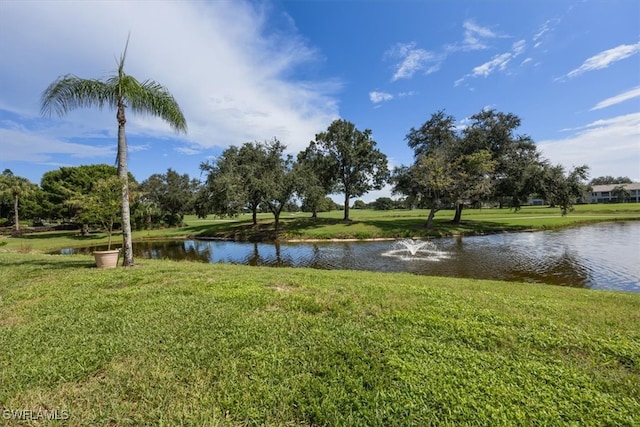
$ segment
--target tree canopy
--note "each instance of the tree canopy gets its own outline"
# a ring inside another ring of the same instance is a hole
[[[327,172],[322,178],[325,184],[332,187],[332,193],[344,193],[344,221],[349,220],[350,197],[358,197],[372,190],[378,190],[382,188],[389,176],[386,155],[376,148],[376,143],[371,136],[371,130],[367,129],[363,131],[358,130],[353,123],[340,119],[331,123],[326,132],[317,133],[315,140],[311,142],[308,148],[310,154],[322,160]]]
[[[200,183],[194,179],[190,179],[188,174],[180,174],[169,167],[165,174],[161,174],[157,173],[152,175],[140,184],[138,189],[140,202],[147,206],[155,205],[158,208],[162,216],[164,223],[169,226],[174,226],[182,224],[185,214],[191,213],[194,209],[195,197]]]
[[[396,193],[405,193],[415,202],[427,205],[431,210],[425,226],[430,226],[434,214],[444,204],[455,206],[454,222],[460,222],[463,206],[488,199],[493,191],[493,176],[497,163],[490,149],[496,144],[480,131],[486,126],[482,121],[486,116],[478,116],[473,124],[474,128],[463,134],[456,130],[454,117],[438,110],[419,129],[412,128],[406,137],[409,147],[414,149],[415,158],[414,165],[408,168],[397,168],[394,180]]]
[[[118,214],[121,210],[121,205],[120,189],[122,185],[121,180],[117,175],[112,175],[106,178],[102,178],[94,182],[91,186],[91,191],[84,193],[78,193],[68,199],[65,204],[73,206],[77,208],[80,222],[87,223],[99,223],[108,234],[108,250],[111,250],[111,238],[115,221]]]
[[[344,220],[349,221],[350,200],[382,187],[390,178],[386,156],[378,149],[369,129],[359,131],[352,122],[340,119],[332,122],[325,132],[320,132],[297,157],[285,153],[286,148],[277,138],[227,147],[216,160],[201,162],[200,169],[207,175],[204,184],[170,168],[164,173],[154,173],[138,187],[131,175],[127,173],[128,179],[119,181],[128,197],[120,215],[124,234],[132,212],[136,227],[181,224],[185,214],[232,216],[245,212],[252,212],[253,225],[257,225],[257,212],[271,212],[274,216],[275,230],[279,230],[281,211],[297,209],[300,201],[303,210],[316,216],[318,211],[344,208]],[[414,164],[397,166],[391,175],[392,194],[406,196],[401,202],[383,196],[369,204],[359,201],[355,204],[358,208],[393,209],[400,207],[418,207],[431,209],[424,226],[431,226],[435,213],[442,208],[454,209],[453,223],[460,223],[464,207],[490,205],[517,209],[533,196],[543,198],[566,214],[574,204],[584,199],[588,167],[584,165],[567,171],[561,166],[553,166],[540,155],[531,137],[516,133],[522,121],[515,114],[486,110],[470,116],[464,127],[457,125],[454,117],[440,109],[419,127],[410,129],[405,139],[414,152]],[[29,214],[56,219],[78,218],[79,204],[63,203],[73,195],[91,193],[95,182],[116,175],[121,176],[126,163],[126,141],[121,145],[124,139],[124,109],[130,100],[123,95],[116,104],[118,123],[118,167],[103,165],[89,165],[46,172],[41,181],[42,190],[36,191],[27,206]],[[99,96],[92,92],[84,94],[80,79],[64,77],[50,86],[43,96],[43,111],[63,112],[81,106],[108,106],[109,93],[97,100],[81,100],[83,96]],[[120,61],[118,74],[105,82],[88,80],[85,87],[105,88],[131,80],[123,72],[124,54]],[[593,178],[592,183],[631,181],[626,177],[606,177]],[[624,201],[630,197],[621,183],[615,190],[618,200]],[[344,206],[338,206],[326,195],[344,193]],[[5,189],[0,208],[7,213],[9,196]],[[4,171],[4,188],[12,177],[11,171]],[[179,120],[173,126],[185,130]]]
[[[70,220],[77,215],[77,207],[66,204],[65,201],[80,194],[87,195],[91,192],[92,187],[94,183],[100,180],[107,179],[117,175],[117,171],[116,167],[104,164],[95,164],[93,165],[85,165],[70,167],[62,167],[44,173],[40,182],[40,186],[43,192],[43,215],[51,219],[63,219]],[[129,182],[133,185],[137,184],[135,178],[129,173]]]
[[[241,147],[232,146],[228,148],[213,162],[205,162],[201,164],[201,170],[207,174],[206,183],[200,191],[196,204],[198,213],[201,217],[211,213],[221,216],[235,216],[247,208],[252,212],[253,225],[257,225],[257,213],[262,205],[274,215],[276,232],[278,230],[280,214],[292,198],[297,188],[293,158],[284,154],[285,147],[275,137],[272,141],[244,143]]]
[[[335,177],[333,176],[329,167],[330,160],[311,147],[308,147],[299,153],[295,164],[296,174],[298,185],[297,192],[302,201],[303,210],[312,213],[312,218],[317,218],[317,212],[325,210],[330,210],[334,203],[327,203],[327,195],[331,193],[334,186]]]
[[[570,198],[579,196],[587,171],[586,166],[579,167],[565,175],[563,169],[549,166],[538,151],[533,141],[529,136],[516,133],[522,121],[515,114],[484,110],[471,116],[468,125],[461,129],[457,129],[455,118],[441,111],[435,113],[420,128],[412,128],[406,137],[409,147],[414,150],[415,160],[412,166],[402,166],[395,169],[393,179],[395,194],[405,194],[411,205],[422,205],[432,208],[425,225],[429,226],[435,212],[443,206],[453,206],[455,210],[453,222],[460,222],[463,206],[489,202],[497,204],[501,207],[505,205],[517,210],[535,193],[544,195],[560,206],[564,215],[572,207]]]
[[[280,143],[276,138],[272,142],[266,143],[263,147],[265,156],[264,160],[266,164],[265,173],[263,177],[264,191],[264,202],[269,210],[274,215],[275,232],[278,233],[279,227],[280,215],[292,198],[298,187],[297,177],[297,171],[294,167],[294,161],[291,155],[284,155],[285,146]]]
[[[561,165],[551,166],[546,164],[544,170],[543,178],[541,184],[540,195],[549,202],[551,206],[558,206],[561,210],[563,216],[574,209],[573,207],[577,200],[582,200],[589,187],[585,182],[588,177],[589,166],[585,165],[575,167],[571,170],[565,172],[565,168]]]
[[[592,179],[589,183],[591,185],[604,185],[621,184],[625,184],[632,183],[632,181],[629,177],[623,176],[618,177],[608,176],[599,176],[601,177],[596,177]]]
[[[627,189],[625,185],[616,185],[611,191],[611,195],[614,196],[617,202],[622,203],[627,202],[630,198],[631,200],[632,195],[631,191]]]

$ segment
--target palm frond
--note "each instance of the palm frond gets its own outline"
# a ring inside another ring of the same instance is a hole
[[[98,80],[84,79],[69,74],[59,78],[55,81],[43,92],[41,102],[41,111],[42,115],[51,116],[53,112],[59,116],[63,116],[71,110],[78,108],[89,107],[95,107],[102,108],[106,106],[110,108],[114,108],[116,104],[113,87],[107,83]]]
[[[158,83],[152,80],[147,80],[141,83],[137,82],[131,77],[127,75],[127,89],[126,98],[129,106],[133,112],[140,114],[151,115],[159,117],[168,123],[175,131],[186,133],[187,129],[186,120],[177,102],[167,89]]]
[[[123,53],[121,55],[120,59],[118,63],[118,75],[123,77],[124,73],[124,66],[130,38],[130,32],[127,37],[127,39]]]

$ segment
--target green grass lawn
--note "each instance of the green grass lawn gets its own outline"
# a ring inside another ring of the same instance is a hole
[[[631,426],[640,424],[640,294],[586,290],[539,285],[377,273],[267,268],[150,260],[143,260],[134,268],[97,270],[89,257],[0,253],[0,415],[10,425],[30,424],[6,417],[17,410],[49,410],[68,415],[68,421],[36,424],[82,426],[175,425],[334,425],[365,426],[486,425]]]
[[[351,222],[345,224],[341,219],[343,213],[335,211],[327,214],[322,214],[316,223],[308,219],[293,221],[285,227],[284,235],[288,237],[315,238],[330,238],[334,236],[345,238],[368,238],[385,237],[392,238],[438,236],[457,234],[471,234],[534,229],[547,229],[607,220],[640,220],[640,204],[622,204],[618,205],[577,205],[575,211],[563,217],[559,210],[546,207],[525,207],[517,212],[507,209],[464,209],[461,224],[454,224],[450,222],[454,215],[452,210],[440,210],[436,215],[432,229],[428,230],[422,228],[428,216],[428,210],[395,210],[391,211],[351,210]]]
[[[282,213],[281,232],[278,237],[282,239],[356,239],[426,237],[435,237],[456,234],[471,234],[556,228],[602,221],[625,220],[640,220],[640,204],[577,205],[575,211],[563,217],[559,210],[546,207],[525,207],[517,212],[506,209],[468,209],[464,211],[461,224],[452,224],[453,211],[444,210],[437,213],[432,229],[426,230],[423,226],[428,215],[428,210],[395,210],[389,211],[351,210],[351,221],[345,223],[342,219],[342,211],[320,213],[318,219],[311,219],[309,213]],[[134,231],[133,240],[196,237],[212,237],[241,240],[274,240],[276,236],[273,227],[273,216],[269,214],[259,214],[259,227],[253,227],[250,214],[231,219],[217,219],[213,217],[202,219],[192,216],[185,217],[186,226],[177,228]],[[77,231],[67,232],[31,233],[18,238],[0,237],[0,250],[25,252],[54,250],[63,248],[106,244],[108,238],[102,232],[81,237]],[[122,241],[117,232],[113,241]]]

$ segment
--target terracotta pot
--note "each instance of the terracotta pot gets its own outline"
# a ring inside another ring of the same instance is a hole
[[[117,250],[95,251],[93,252],[97,268],[113,268],[117,267],[118,263],[120,249],[116,249]]]

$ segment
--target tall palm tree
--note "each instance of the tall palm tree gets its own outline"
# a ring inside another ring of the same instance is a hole
[[[176,131],[186,133],[187,128],[186,121],[178,104],[168,90],[153,80],[139,81],[124,73],[124,66],[129,39],[118,63],[118,73],[104,80],[82,79],[70,74],[58,78],[42,93],[41,111],[43,115],[55,114],[62,116],[74,108],[93,107],[115,109],[118,125],[117,174],[123,181],[122,196],[122,223],[124,252],[123,257],[123,266],[133,266],[127,161],[127,144],[125,130],[126,119],[125,112],[126,108],[130,108],[132,112],[160,117],[164,120]]]

